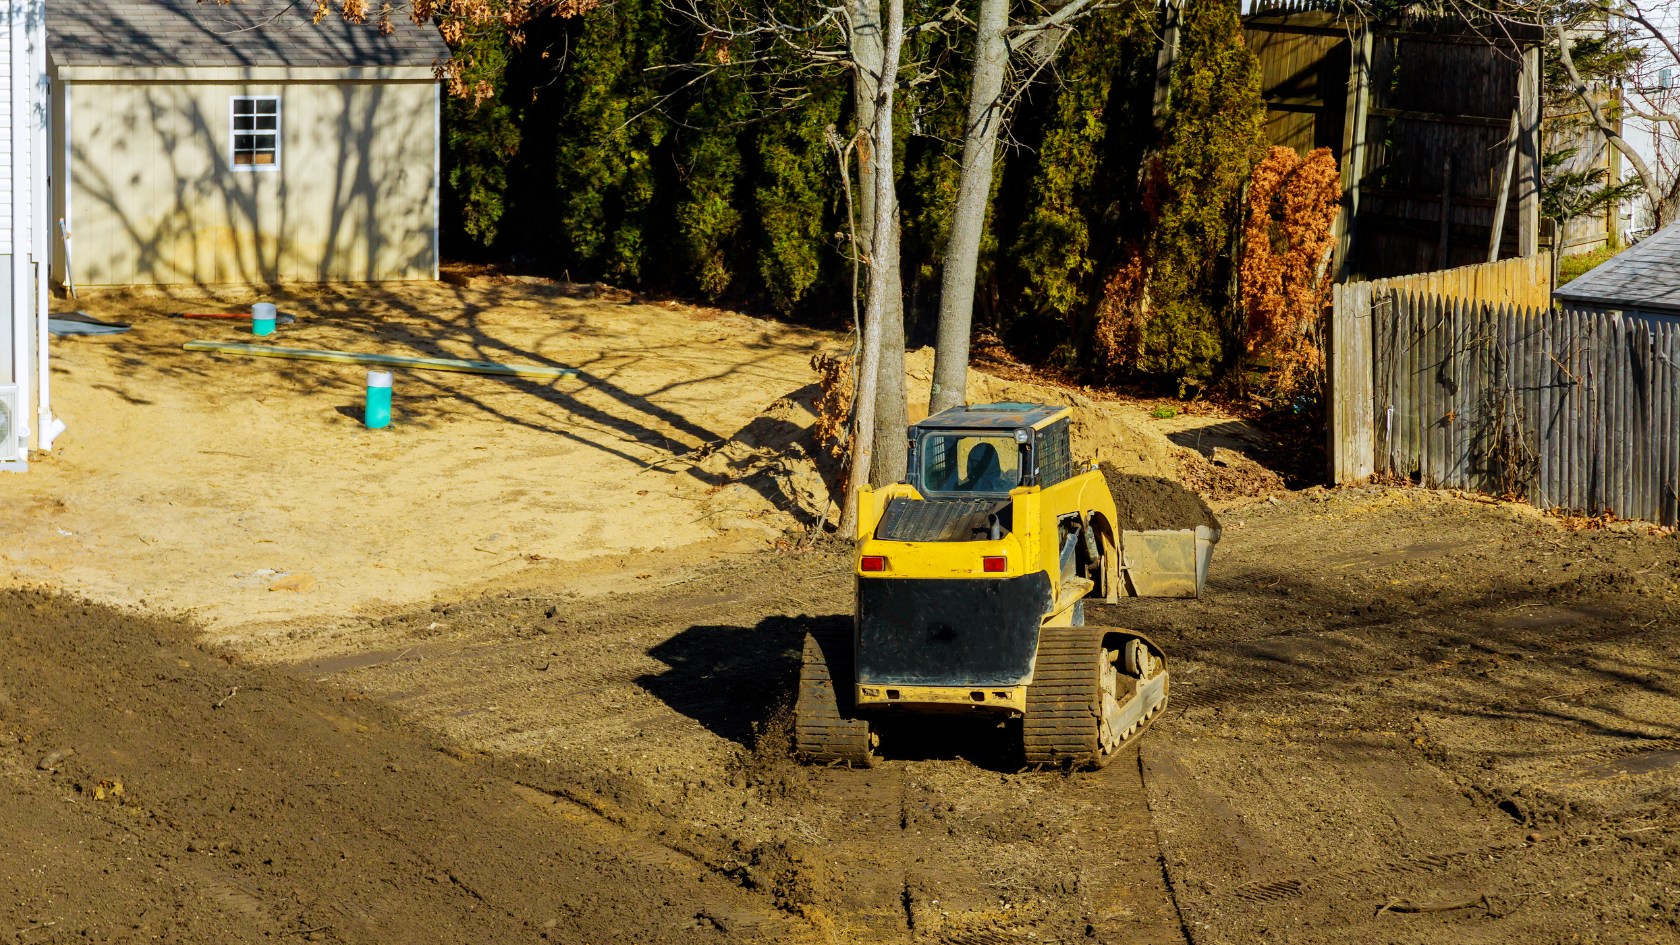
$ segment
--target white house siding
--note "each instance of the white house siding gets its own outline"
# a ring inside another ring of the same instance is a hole
[[[12,123],[11,104],[13,100],[12,81],[0,83],[0,254],[10,254],[12,250],[13,221],[12,176]],[[6,42],[0,42],[0,74],[11,76],[12,51],[10,42],[11,26],[9,16],[5,24]]]
[[[58,200],[74,231],[73,276],[76,285],[287,282],[345,282],[432,279],[435,272],[435,81],[426,77],[404,81],[346,80],[355,70],[288,69],[283,80],[260,77],[244,81],[136,81],[130,76],[90,82],[97,69],[63,69],[67,169]],[[233,170],[230,153],[231,99],[240,95],[281,96],[280,168],[276,171]]]
[[[13,31],[13,11],[18,8],[10,3],[0,4],[6,13],[0,21],[0,76],[6,77],[0,84],[0,301],[7,309],[0,311],[0,383],[17,383],[19,365],[15,354],[23,327],[10,309],[12,300],[12,242],[14,219],[12,139],[13,114],[12,110],[14,77],[12,67],[11,39]],[[17,450],[14,443],[0,443],[0,463],[12,459]]]
[[[1673,113],[1680,105],[1680,64],[1662,43],[1639,27],[1635,27],[1635,36],[1646,52],[1647,58],[1632,89],[1624,92],[1634,103],[1647,112]],[[1667,123],[1654,123],[1630,112],[1624,116],[1624,136],[1658,179],[1658,186],[1666,191],[1680,175],[1680,137]],[[1644,7],[1645,15],[1670,43],[1680,41],[1680,0],[1662,0]],[[1623,207],[1624,227],[1641,236],[1650,233],[1656,222],[1655,210],[1647,197],[1639,196]],[[1638,178],[1630,162],[1624,162],[1623,178]],[[1663,87],[1660,82],[1661,70],[1669,70],[1669,86]]]

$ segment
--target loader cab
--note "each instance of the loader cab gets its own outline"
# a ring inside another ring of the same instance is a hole
[[[951,408],[912,425],[909,432],[908,482],[926,499],[1005,498],[1012,489],[1023,486],[1050,487],[1074,475],[1069,439],[1071,412],[1068,408],[1020,403],[997,403]]]

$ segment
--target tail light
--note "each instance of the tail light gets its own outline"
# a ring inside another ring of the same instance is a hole
[[[1007,559],[1003,556],[985,556],[983,559],[983,571],[987,573],[1000,573],[1007,571]]]
[[[864,572],[883,572],[885,569],[886,559],[882,556],[862,556],[860,560],[860,570]]]

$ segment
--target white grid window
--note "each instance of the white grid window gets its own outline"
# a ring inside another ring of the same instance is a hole
[[[233,96],[232,100],[231,163],[234,169],[243,171],[278,170],[280,162],[280,98],[276,96]]]

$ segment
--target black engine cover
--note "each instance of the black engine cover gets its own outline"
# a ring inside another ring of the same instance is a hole
[[[857,615],[858,630],[856,677],[859,684],[979,687],[1023,685],[1032,674],[1041,620],[1050,607],[1052,596],[1048,573],[1041,572],[1017,577],[997,579],[858,578]]]

